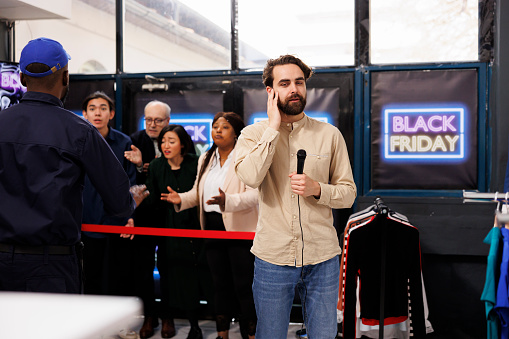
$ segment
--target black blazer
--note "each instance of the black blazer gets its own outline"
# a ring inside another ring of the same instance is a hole
[[[156,155],[153,140],[147,135],[146,130],[142,130],[134,133],[130,136],[133,144],[138,148],[139,148],[142,153],[142,161],[145,165],[145,163],[150,163],[150,162],[155,159]],[[146,180],[146,173],[141,173],[137,172],[137,184],[145,184]]]
[[[130,135],[133,144],[142,151],[142,163],[149,163],[156,158],[153,140],[148,135],[145,130],[141,130]],[[144,201],[135,211],[134,215],[133,215],[135,226],[155,227],[157,221],[151,208],[147,208],[147,205]],[[146,183],[147,175],[146,173],[136,171],[136,183],[139,185]],[[144,235],[137,238],[145,237]]]

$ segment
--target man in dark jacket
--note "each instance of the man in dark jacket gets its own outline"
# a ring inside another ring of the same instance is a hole
[[[85,246],[83,252],[83,261],[85,277],[84,294],[107,295],[131,295],[134,283],[131,278],[131,259],[135,257],[132,248],[132,242],[122,238],[117,234],[89,232],[82,232],[82,240]],[[124,152],[131,149],[132,142],[128,136],[108,125],[115,115],[114,101],[103,92],[97,91],[86,97],[82,105],[83,117],[91,123],[96,128],[106,141],[128,175],[131,187],[136,184],[136,170],[134,165],[124,157]],[[83,197],[84,204],[83,219],[84,224],[118,225],[125,226],[128,217],[113,217],[106,214],[103,207],[103,201],[97,190],[92,184],[88,176],[86,176]]]
[[[125,157],[137,166],[138,175],[137,180],[138,184],[144,184],[146,179],[146,173],[150,162],[161,155],[157,143],[157,139],[162,128],[169,124],[171,109],[166,103],[155,100],[150,102],[145,106],[144,113],[146,128],[147,129],[136,132],[131,135],[132,143],[133,141],[132,151],[125,152]]]
[[[85,174],[89,177],[103,199],[105,211],[110,215],[128,217],[145,196],[146,192],[134,191],[130,194],[129,180],[125,172],[106,142],[94,126],[73,113],[63,108],[63,101],[68,92],[69,84],[68,61],[70,57],[59,42],[45,38],[39,38],[29,42],[24,48],[20,56],[21,82],[28,90],[19,104],[0,112],[0,291],[15,291],[81,293],[81,273],[79,261],[82,213],[82,193]]]

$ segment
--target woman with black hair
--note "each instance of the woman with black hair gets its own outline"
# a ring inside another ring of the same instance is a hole
[[[158,251],[157,265],[160,275],[162,318],[161,338],[168,338],[174,335],[170,330],[168,319],[172,319],[172,312],[179,310],[185,311],[190,322],[191,328],[187,339],[199,339],[204,338],[198,324],[198,314],[201,295],[211,294],[211,282],[203,247],[203,240],[194,238],[166,237],[160,243]],[[170,124],[162,129],[158,138],[158,143],[162,156],[151,161],[148,168],[148,174],[146,184],[150,194],[146,202],[152,207],[161,227],[181,229],[200,229],[196,208],[190,209],[178,214],[166,201],[167,189],[171,186],[173,192],[185,192],[191,189],[196,178],[198,158],[196,154],[190,154],[189,150],[194,146],[190,137],[182,126]]]
[[[199,207],[201,228],[207,230],[238,231],[255,232],[258,215],[258,191],[246,186],[235,176],[234,165],[236,140],[245,125],[242,119],[234,112],[218,112],[213,119],[212,130],[213,146],[199,158],[198,169],[199,174],[190,192],[180,193],[172,187],[165,196],[168,202],[175,204],[175,210],[182,213],[195,206]],[[256,328],[256,314],[252,292],[254,256],[250,252],[252,240],[207,239],[205,245],[207,258],[214,282],[215,296],[217,339],[228,339],[229,327],[232,318],[238,314],[237,309],[240,308],[240,326],[243,339],[254,339]]]

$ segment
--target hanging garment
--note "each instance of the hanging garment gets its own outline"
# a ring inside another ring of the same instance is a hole
[[[343,338],[356,338],[356,299],[357,279],[359,280],[360,308],[360,317],[363,324],[368,325],[378,325],[380,321],[380,284],[382,275],[380,261],[382,251],[385,247],[385,278],[384,325],[397,324],[409,319],[411,331],[414,338],[422,338],[426,335],[423,301],[419,235],[418,230],[407,221],[405,217],[391,212],[387,214],[376,214],[360,220],[357,224],[350,226],[344,237],[343,274]]]
[[[351,215],[348,220],[344,232],[343,232],[340,246],[342,246],[342,250],[340,262],[340,270],[339,291],[339,295],[337,309],[341,311],[341,316],[338,320],[338,324],[342,322],[343,299],[344,297],[343,288],[345,268],[345,245],[347,242],[346,237],[347,239],[350,229],[365,223],[371,221],[377,213],[376,210],[376,206],[372,206]]]
[[[408,318],[403,322],[384,326],[384,338],[397,339],[411,339],[410,334],[410,321]],[[357,329],[356,338],[366,337],[375,339],[379,339],[379,325],[374,325],[374,326],[362,324],[360,317],[360,309],[358,293],[358,287],[357,290],[357,308],[356,312],[357,318]],[[423,278],[421,274],[421,278],[423,293],[423,302],[426,331],[426,335],[434,332],[431,322],[428,320],[429,312]],[[342,323],[343,319],[342,310],[338,310],[338,323]]]
[[[499,328],[500,324],[498,315],[494,308],[497,302],[496,295],[497,283],[499,274],[500,256],[501,252],[500,243],[502,236],[500,228],[494,226],[483,241],[490,246],[490,251],[487,260],[486,278],[484,288],[482,293],[481,300],[485,302],[485,306],[487,325],[487,339],[499,339]]]
[[[508,296],[509,280],[509,229],[503,227],[501,230],[503,241],[502,260],[500,266],[500,277],[498,283],[496,295],[496,303],[495,308],[500,320],[500,339],[509,339],[509,301]]]

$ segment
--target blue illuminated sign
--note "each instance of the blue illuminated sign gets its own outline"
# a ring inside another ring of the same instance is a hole
[[[178,124],[183,126],[191,137],[195,145],[198,155],[205,153],[212,145],[213,143],[211,135],[212,125],[213,119],[213,115],[210,115],[210,118],[177,118],[171,117],[171,124]]]
[[[385,159],[403,159],[407,160],[432,159],[453,159],[460,160],[465,158],[466,149],[465,142],[465,109],[461,107],[399,108],[383,108],[383,155]]]

